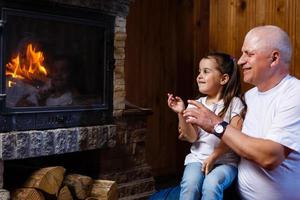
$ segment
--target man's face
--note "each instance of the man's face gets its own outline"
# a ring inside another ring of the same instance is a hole
[[[242,47],[242,55],[238,61],[238,63],[241,67],[243,72],[243,76],[244,82],[252,84],[259,87],[263,82],[269,78],[270,72],[270,65],[272,61],[271,57],[271,53],[270,49],[266,48],[266,46],[262,40],[264,36],[260,36],[259,34],[255,34],[251,34],[246,36],[244,43]]]

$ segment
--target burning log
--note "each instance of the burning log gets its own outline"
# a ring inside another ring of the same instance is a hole
[[[27,180],[24,185],[24,187],[34,188],[39,189],[49,194],[53,195],[57,195],[62,183],[64,176],[65,170],[66,169],[60,166],[56,166],[54,167],[49,167],[43,168],[34,172]]]
[[[45,83],[47,81],[47,77],[48,73],[46,68],[43,64],[44,60],[43,52],[39,51],[36,50],[33,46],[33,44],[29,43],[26,48],[26,51],[25,55],[21,55],[19,51],[16,57],[12,58],[10,62],[6,64],[7,71],[6,72],[6,76],[11,77],[15,79],[23,80],[29,82],[41,82]]]

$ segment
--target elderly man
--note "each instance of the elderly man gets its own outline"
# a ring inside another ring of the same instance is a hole
[[[278,27],[269,25],[254,28],[248,32],[245,38],[242,49],[242,55],[238,62],[243,71],[244,77],[244,81],[255,86],[245,94],[245,99],[248,107],[244,122],[242,132],[234,128],[200,104],[194,101],[188,101],[198,107],[185,110],[184,113],[187,122],[195,124],[207,131],[217,136],[242,157],[238,169],[238,183],[240,194],[243,199],[271,200],[294,199],[300,199],[299,195],[300,183],[300,81],[289,74],[288,68],[291,61],[291,46],[288,34]]]

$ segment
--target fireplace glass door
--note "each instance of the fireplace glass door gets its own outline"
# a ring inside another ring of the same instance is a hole
[[[74,108],[78,107],[83,108],[103,108],[108,107],[109,99],[109,94],[112,93],[111,56],[111,50],[112,42],[110,34],[114,31],[103,20],[87,19],[70,16],[65,16],[58,14],[46,14],[39,12],[2,8],[2,69],[3,74],[1,88],[2,86],[2,93],[5,94],[5,109],[15,111],[19,109],[27,111],[34,110],[38,111],[43,110]]]

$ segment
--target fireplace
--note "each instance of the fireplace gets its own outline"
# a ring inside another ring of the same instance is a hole
[[[112,115],[113,55],[114,25],[114,16],[102,14],[98,11],[87,9],[82,9],[56,5],[55,8],[47,6],[41,6],[14,4],[6,4],[1,7],[1,26],[2,30],[1,39],[1,72],[0,127],[1,132],[16,130],[33,130],[66,127],[94,125],[110,123]]]
[[[66,170],[83,173],[85,171],[94,178],[109,179],[117,182],[119,193],[119,199],[145,199],[154,192],[154,181],[151,173],[151,169],[146,162],[145,147],[145,137],[147,133],[147,118],[151,111],[130,105],[125,107],[125,92],[124,69],[126,30],[126,16],[129,11],[129,0],[39,0],[0,0],[0,10],[1,14],[0,27],[0,164],[0,196],[4,183],[4,188],[16,179],[14,172],[20,170],[20,165],[32,171],[38,162],[41,167],[59,164],[66,166],[85,166]]]

